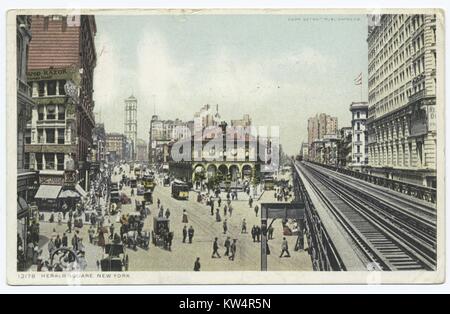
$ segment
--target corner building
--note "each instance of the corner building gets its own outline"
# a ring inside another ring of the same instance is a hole
[[[369,27],[368,40],[368,59],[369,64],[368,73],[369,106],[367,126],[368,130],[369,166],[368,170],[370,174],[432,187],[436,187],[436,121],[435,117],[436,95],[436,17],[432,15],[382,15],[376,25]]]

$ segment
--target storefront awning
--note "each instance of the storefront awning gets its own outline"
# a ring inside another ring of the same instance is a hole
[[[82,187],[78,184],[76,184],[75,189],[81,196],[82,197],[86,197],[87,195],[87,194]]]
[[[51,185],[41,185],[38,190],[35,196],[35,198],[40,199],[57,199],[61,191],[62,187],[63,186]]]
[[[62,199],[69,198],[80,198],[80,194],[77,192],[73,190],[64,190],[66,191],[62,191],[59,195],[58,198]]]
[[[27,215],[28,213],[29,206],[27,202],[22,197],[18,197],[17,202],[17,218],[19,219]]]

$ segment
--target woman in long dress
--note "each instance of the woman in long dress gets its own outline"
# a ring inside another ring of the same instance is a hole
[[[183,210],[182,223],[188,223],[188,219],[187,214],[185,209]]]

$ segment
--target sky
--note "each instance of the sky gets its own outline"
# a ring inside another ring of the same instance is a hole
[[[339,128],[350,125],[350,115],[349,106],[352,101],[361,101],[361,86],[354,86],[354,80],[362,71],[363,75],[362,101],[367,101],[367,19],[365,15],[267,15],[263,14],[221,15],[192,14],[188,15],[150,15],[128,16],[96,15],[97,26],[96,47],[98,60],[94,75],[94,92],[96,119],[105,123],[106,132],[124,132],[124,99],[133,94],[138,100],[138,137],[148,141],[149,122],[154,112],[163,119],[193,120],[193,114],[206,104],[219,105],[219,112],[223,120],[237,119],[249,113],[255,126],[280,126],[280,141],[285,151],[291,155],[299,152],[301,142],[307,140],[307,118],[322,112],[338,117]]]

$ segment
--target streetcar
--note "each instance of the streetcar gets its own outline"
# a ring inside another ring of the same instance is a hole
[[[172,183],[171,193],[173,198],[177,199],[181,199],[186,200],[189,198],[189,192],[190,188],[188,184],[182,181],[178,180],[174,180]]]
[[[264,190],[274,190],[275,181],[273,177],[271,176],[267,176],[263,178],[264,186]]]
[[[145,190],[149,190],[153,191],[154,190],[156,186],[155,177],[153,172],[149,172],[149,173],[144,175],[142,179],[142,183],[145,189]]]

